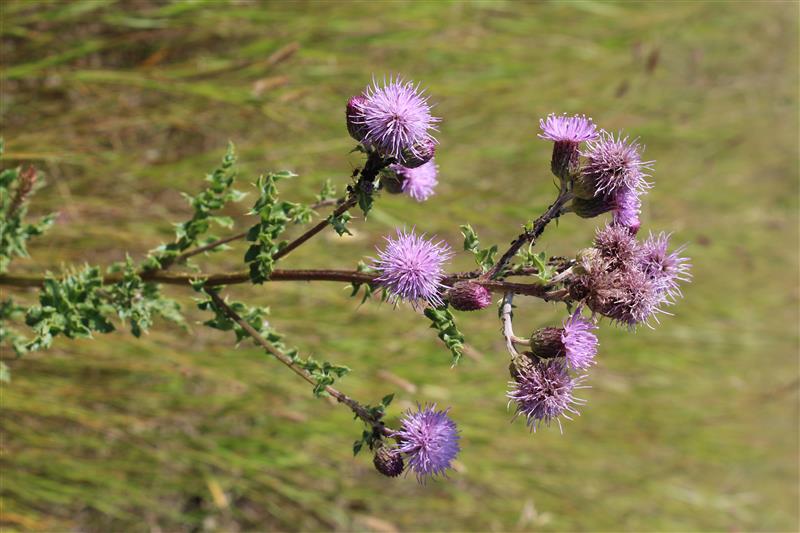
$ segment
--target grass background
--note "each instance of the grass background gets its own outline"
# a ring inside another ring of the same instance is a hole
[[[162,324],[141,341],[121,332],[81,343],[58,338],[54,349],[10,361],[12,384],[2,386],[2,530],[182,531],[187,530],[658,530],[798,530],[798,6],[795,2],[286,2],[20,1],[2,2],[2,133],[7,141],[6,165],[33,161],[49,178],[32,211],[61,213],[53,232],[32,246],[33,260],[16,261],[12,271],[30,272],[88,261],[105,264],[129,252],[137,258],[171,236],[171,224],[189,213],[178,191],[194,192],[232,139],[239,149],[243,185],[265,170],[292,169],[302,177],[282,187],[286,198],[310,200],[325,177],[343,185],[358,159],[344,128],[343,104],[375,75],[400,73],[427,85],[442,121],[439,194],[422,205],[403,197],[382,197],[369,221],[357,224],[355,237],[341,240],[331,231],[286,259],[286,266],[354,267],[397,224],[413,225],[459,246],[458,224],[471,222],[485,242],[507,243],[555,195],[548,172],[549,144],[536,139],[538,118],[550,112],[585,112],[603,127],[640,136],[656,165],[655,188],[646,199],[643,229],[674,231],[674,242],[688,242],[695,277],[679,307],[656,329],[629,334],[606,324],[602,329],[600,364],[592,371],[584,415],[564,428],[530,435],[521,423],[510,425],[505,399],[506,359],[494,311],[459,316],[472,355],[455,370],[425,320],[411,310],[349,300],[337,284],[277,284],[231,290],[233,295],[273,307],[273,323],[304,351],[353,367],[341,388],[366,402],[397,392],[390,420],[418,400],[450,405],[463,433],[463,451],[451,480],[419,486],[412,478],[389,480],[375,474],[367,457],[352,458],[350,446],[361,428],[341,409],[312,398],[306,386],[252,347],[233,349],[228,336],[196,326],[183,333]],[[548,230],[541,247],[552,254],[571,254],[590,242],[596,222],[567,217]],[[519,298],[518,330],[552,323],[564,313],[554,306]],[[241,244],[232,252],[201,260],[209,271],[239,267]],[[192,321],[199,320],[188,291],[175,289]],[[453,268],[469,268],[469,258],[460,253]],[[245,228],[244,204],[231,212]]]

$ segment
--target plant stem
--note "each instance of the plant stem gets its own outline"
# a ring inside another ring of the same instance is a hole
[[[529,243],[534,244],[550,221],[559,217],[562,213],[564,204],[572,198],[572,193],[565,190],[563,182],[559,195],[556,199],[540,217],[536,219],[532,227],[527,229],[516,238],[511,244],[509,248],[492,268],[483,275],[480,279],[492,279],[501,274],[504,268],[524,244]]]
[[[376,275],[364,272],[328,269],[276,269],[266,282],[285,281],[326,281],[350,283],[374,283]],[[171,285],[189,285],[192,281],[203,280],[207,286],[233,285],[250,282],[249,272],[245,271],[209,274],[189,273],[175,273],[160,271],[149,271],[142,274],[143,280]],[[566,297],[568,293],[561,291],[553,291],[551,286],[533,283],[515,283],[506,281],[477,279],[476,282],[493,292],[503,293],[510,292],[517,294],[538,297],[548,301],[560,301]],[[0,274],[0,286],[27,287],[40,287],[45,280],[45,276],[17,274]],[[448,276],[442,280],[446,286],[461,280],[473,278],[474,273],[461,273]],[[104,282],[110,284],[118,282],[123,278],[121,272],[104,276]]]
[[[179,264],[191,257],[211,250],[220,246],[236,240],[242,239],[246,237],[248,232],[245,231],[228,237],[217,240],[205,245],[186,251],[179,255],[169,264],[165,266],[162,270],[166,269],[173,264]],[[323,200],[310,205],[311,210],[331,205],[341,205],[346,202],[346,198]]]
[[[207,290],[206,292],[218,307],[241,327],[261,346],[270,354],[307,382],[316,386],[316,380],[305,370],[294,363],[291,358],[276,348],[263,337],[259,332],[243,319],[213,290]],[[331,386],[326,386],[324,390],[339,402],[347,406],[359,418],[369,425],[380,430],[385,436],[390,436],[394,433],[383,424],[381,420],[375,418],[368,409],[355,400]]]
[[[331,220],[341,215],[358,203],[358,189],[371,187],[377,176],[380,171],[391,163],[391,159],[385,159],[376,152],[370,152],[366,162],[360,173],[360,178],[353,188],[351,188],[347,197],[343,203],[337,207],[329,217],[321,221],[291,242],[285,247],[276,253],[272,258],[276,261],[285,256],[309,240],[324,229],[330,224]]]

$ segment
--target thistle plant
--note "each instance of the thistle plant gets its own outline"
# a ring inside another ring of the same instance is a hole
[[[244,201],[245,193],[237,190],[236,155],[230,145],[219,166],[206,176],[206,187],[195,195],[187,196],[193,216],[176,225],[175,239],[152,248],[147,256],[106,266],[82,265],[36,275],[15,272],[12,264],[27,256],[27,242],[45,232],[54,217],[30,220],[26,213],[32,195],[44,180],[34,167],[5,169],[0,174],[0,286],[34,289],[39,303],[25,307],[6,291],[0,303],[0,342],[5,352],[21,356],[30,351],[48,349],[58,337],[85,338],[126,325],[137,338],[159,318],[180,324],[183,319],[179,303],[161,293],[162,284],[185,286],[207,318],[204,326],[233,333],[236,343],[250,341],[309,384],[314,396],[330,396],[353,413],[363,426],[353,446],[354,454],[370,449],[377,472],[393,478],[410,471],[420,481],[447,473],[461,448],[455,419],[466,415],[419,400],[419,408],[405,412],[393,428],[387,417],[394,394],[388,394],[373,405],[358,401],[340,390],[340,382],[351,370],[334,362],[305,356],[267,322],[268,309],[227,298],[225,286],[286,281],[346,282],[363,301],[377,299],[421,309],[457,365],[463,352],[465,337],[457,326],[458,312],[481,312],[496,302],[512,378],[506,395],[515,414],[533,431],[572,417],[585,402],[574,394],[590,380],[590,371],[597,362],[597,327],[603,319],[633,331],[641,325],[653,326],[681,296],[680,284],[690,280],[689,265],[681,247],[670,252],[669,233],[652,234],[639,241],[641,198],[651,187],[652,162],[642,160],[642,146],[628,137],[599,129],[589,117],[552,114],[541,120],[539,137],[553,145],[550,168],[559,187],[555,199],[538,218],[524,222],[521,233],[507,246],[482,246],[475,230],[468,223],[462,226],[464,252],[473,255],[477,268],[467,272],[448,272],[454,251],[446,241],[426,233],[421,221],[407,220],[374,251],[366,250],[354,269],[281,269],[282,259],[323,232],[348,233],[355,209],[367,220],[371,208],[383,193],[408,195],[411,201],[423,202],[435,193],[439,170],[433,156],[440,148],[434,134],[439,120],[419,85],[396,77],[372,84],[345,102],[345,126],[363,160],[339,197],[332,182],[324,183],[315,203],[307,204],[281,199],[279,183],[297,177],[290,171],[269,172],[256,178],[250,227],[235,233],[232,219],[219,214],[227,204]],[[570,258],[550,256],[534,247],[551,222],[570,213],[587,219],[611,212],[610,219],[596,230],[590,244]],[[532,297],[564,307],[564,322],[519,336],[514,333],[513,298]],[[239,272],[207,272],[191,262],[200,254],[228,251],[227,244],[238,239],[248,243]],[[291,240],[284,236],[292,225],[304,228]],[[0,378],[10,380],[9,368],[2,362]],[[217,237],[219,228],[230,234]]]

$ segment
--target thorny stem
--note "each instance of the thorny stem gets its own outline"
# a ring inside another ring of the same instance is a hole
[[[558,197],[540,217],[536,219],[532,227],[522,232],[511,244],[509,248],[492,268],[480,277],[483,279],[491,279],[495,278],[502,273],[503,269],[516,254],[524,244],[529,243],[534,244],[551,220],[558,218],[562,214],[564,205],[572,198],[572,193],[567,191],[562,181],[562,186]]]
[[[374,284],[376,275],[364,272],[327,269],[275,269],[266,282],[281,281],[326,281],[350,283],[363,283]],[[188,273],[175,273],[160,271],[149,271],[141,274],[143,280],[171,285],[189,285],[194,281],[204,281],[206,286],[232,285],[250,282],[249,271],[210,274]],[[546,301],[562,301],[569,294],[561,290],[552,290],[551,286],[534,283],[517,283],[495,280],[484,280],[479,278],[475,281],[492,292],[511,292],[522,295],[538,297]],[[0,274],[0,286],[29,287],[40,287],[45,280],[45,276],[18,274]],[[450,285],[460,280],[474,278],[476,273],[462,273],[448,276],[443,279],[443,284]],[[113,273],[104,277],[105,283],[115,283],[122,280],[122,273]]]
[[[179,264],[189,258],[211,250],[230,242],[242,239],[246,237],[248,231],[244,231],[234,235],[214,241],[205,245],[184,252],[176,257],[170,265],[166,265],[162,270],[169,267],[172,264]],[[343,204],[347,200],[344,198],[336,199],[323,200],[310,205],[310,209],[316,209],[327,206]]]
[[[205,290],[217,307],[218,307],[241,327],[261,346],[270,354],[311,385],[316,385],[316,382],[308,372],[294,363],[291,358],[276,348],[263,337],[259,332],[243,319],[213,290]],[[363,405],[331,386],[326,386],[324,390],[339,402],[347,406],[356,416],[375,429],[379,430],[384,436],[391,436],[394,432],[385,426],[381,420],[375,418]]]
[[[334,218],[340,216],[345,212],[356,205],[358,201],[358,188],[362,188],[371,187],[377,176],[380,171],[391,163],[391,159],[385,159],[376,152],[370,152],[367,160],[360,174],[360,178],[354,188],[351,188],[345,201],[335,209],[331,216],[321,221],[291,242],[274,255],[272,259],[277,260],[287,255],[320,232],[328,226]]]

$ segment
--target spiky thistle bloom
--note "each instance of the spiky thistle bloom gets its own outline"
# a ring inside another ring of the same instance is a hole
[[[420,202],[424,201],[434,194],[434,190],[439,181],[437,179],[438,167],[432,158],[430,161],[416,168],[410,168],[397,164],[391,165],[390,170],[396,173],[400,186],[401,191],[407,194],[412,198]]]
[[[373,79],[373,84],[367,87],[362,95],[366,100],[359,103],[360,122],[365,127],[362,142],[369,146],[373,147],[386,156],[394,157],[399,163],[404,164],[415,159],[419,160],[432,157],[429,148],[437,142],[430,132],[436,129],[436,124],[440,119],[432,116],[428,97],[424,95],[419,86],[399,77],[391,78],[382,85]]]
[[[566,362],[569,368],[581,370],[586,369],[595,364],[595,358],[597,351],[598,340],[596,336],[593,332],[598,327],[592,322],[582,317],[579,307],[564,323],[561,336],[561,342],[563,343]]]
[[[597,230],[594,241],[594,247],[600,252],[601,256],[607,259],[612,268],[616,268],[620,266],[632,264],[636,261],[641,252],[639,244],[634,236],[629,232],[627,228],[619,225],[610,224]]]
[[[540,126],[542,133],[538,137],[556,142],[563,142],[578,143],[586,141],[590,141],[597,138],[596,126],[591,119],[583,115],[575,115],[570,117],[565,114],[559,115],[551,113],[544,119],[540,119]]]
[[[625,227],[633,236],[637,233],[641,224],[639,216],[641,212],[641,207],[640,192],[632,189],[624,189],[617,192],[614,198],[613,218],[612,219],[614,225]]]
[[[591,309],[604,315],[621,324],[634,328],[640,324],[649,324],[651,319],[658,321],[657,314],[666,312],[660,307],[667,302],[664,293],[656,282],[648,277],[644,272],[635,268],[622,268],[612,272],[612,284],[603,290],[598,290],[587,302]]]
[[[568,179],[571,174],[577,171],[579,155],[579,143],[597,138],[596,128],[591,119],[583,115],[575,115],[570,117],[565,114],[561,115],[551,114],[544,119],[540,119],[540,128],[542,132],[539,137],[554,142],[551,164],[552,172],[563,179]]]
[[[626,189],[637,191],[643,191],[651,186],[646,180],[647,175],[646,171],[652,170],[652,161],[642,161],[641,156],[642,147],[634,140],[629,140],[628,136],[623,138],[621,133],[616,136],[603,130],[598,139],[588,142],[587,148],[582,154],[588,159],[582,170],[582,177],[583,185],[593,191],[595,195],[612,195],[621,190]]]
[[[455,309],[461,311],[472,311],[484,309],[490,305],[492,300],[490,291],[480,284],[468,281],[461,281],[454,284],[452,288],[447,291],[447,299],[450,305]]]
[[[453,420],[448,416],[449,408],[442,411],[436,409],[436,404],[424,406],[418,406],[416,411],[410,410],[404,413],[399,431],[395,433],[399,443],[397,450],[405,455],[409,469],[415,473],[419,481],[423,482],[426,476],[431,477],[445,473],[460,450],[458,430]]]
[[[670,235],[663,232],[658,234],[650,234],[641,246],[642,250],[640,260],[642,269],[647,276],[655,283],[671,302],[681,296],[679,282],[687,282],[691,279],[689,259],[680,255],[686,247],[680,247],[671,253],[668,252],[669,240]]]
[[[506,396],[517,405],[515,417],[524,416],[527,424],[532,431],[536,431],[540,425],[550,426],[551,421],[556,420],[562,432],[560,417],[571,419],[569,414],[579,414],[573,406],[582,405],[584,401],[574,397],[574,390],[580,387],[580,383],[585,377],[572,378],[569,374],[565,365],[560,359],[547,359],[530,363],[516,369],[514,381],[510,382],[510,389]]]
[[[386,237],[386,247],[382,250],[378,250],[378,257],[372,265],[380,275],[375,280],[390,292],[390,300],[395,302],[399,299],[411,302],[415,306],[424,301],[436,307],[443,305],[443,301],[439,293],[443,286],[441,282],[445,275],[443,265],[453,255],[450,247],[443,241],[435,242],[417,234],[413,230],[409,232],[398,229],[396,238]]]

